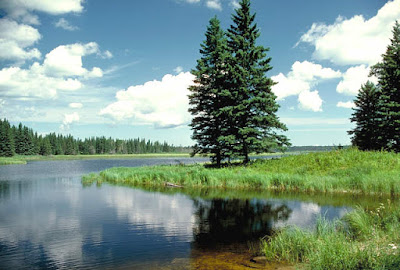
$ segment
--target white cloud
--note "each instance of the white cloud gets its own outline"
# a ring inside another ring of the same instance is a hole
[[[76,112],[69,114],[64,114],[64,117],[63,122],[60,126],[60,129],[64,131],[65,131],[69,130],[71,125],[76,122],[79,122],[80,118],[78,113]]]
[[[361,66],[357,66],[349,68],[343,75],[343,79],[341,80],[337,86],[336,91],[339,93],[347,95],[357,95],[359,90],[363,84],[364,84],[369,80],[374,83],[376,84],[378,81],[376,77],[374,76],[370,77],[368,76],[370,72],[370,68],[365,65],[359,65]]]
[[[109,105],[100,111],[100,115],[113,118],[118,121],[129,119],[136,121],[135,123],[153,124],[157,127],[161,128],[176,127],[188,123],[190,119],[188,111],[188,86],[193,84],[194,76],[188,72],[184,73],[183,72],[175,76],[168,74],[163,77],[161,81],[149,81],[142,85],[131,86],[126,90],[121,90],[116,93],[116,97],[117,101]]]
[[[79,109],[83,107],[83,104],[81,103],[70,103],[69,106],[71,108]]]
[[[98,77],[102,77],[102,69],[95,67],[90,71],[84,68],[82,62],[82,57],[85,56],[96,53],[99,54],[100,52],[98,45],[94,42],[89,42],[91,43],[83,44],[78,43],[67,45],[63,45],[59,46],[46,55],[43,66],[45,73],[52,76],[56,76],[60,77],[65,76],[82,76],[88,78]]]
[[[46,55],[42,65],[36,62],[26,69],[15,67],[4,68],[0,70],[0,93],[2,95],[14,98],[25,97],[46,98],[55,98],[57,95],[57,91],[74,91],[82,88],[82,79],[89,79],[103,76],[102,70],[97,67],[93,67],[91,71],[83,67],[82,61],[82,57],[90,54],[99,53],[98,45],[92,42],[85,44],[79,44],[63,45],[56,48]]]
[[[183,67],[179,66],[175,68],[174,71],[174,72],[178,74],[182,72],[183,72]]]
[[[82,5],[85,0],[59,0],[55,1],[49,0],[7,0],[3,1],[0,1],[0,8],[6,10],[6,11],[10,17],[20,20],[26,23],[35,24],[39,24],[39,21],[36,15],[33,15],[32,12],[42,12],[47,13],[53,15],[58,15],[70,13],[72,12],[76,13],[80,13],[84,10]]]
[[[306,61],[301,62],[297,61],[292,65],[292,69],[286,76],[281,73],[275,76],[270,77],[272,80],[278,83],[272,87],[272,90],[275,94],[279,101],[287,97],[297,95],[304,91],[309,91],[313,86],[318,84],[319,81],[342,77],[340,71],[335,71],[330,68],[323,68],[321,65]]]
[[[31,46],[38,42],[41,36],[37,29],[25,24],[19,24],[13,20],[7,19],[0,19],[0,59],[14,60],[21,61],[34,58],[40,58],[41,54],[38,49],[35,48],[31,49],[27,48]]]
[[[313,91],[304,91],[299,94],[298,99],[299,103],[299,107],[304,110],[308,110],[316,112],[321,112],[322,110],[322,99],[321,99],[317,90]]]
[[[211,9],[220,10],[220,11],[222,10],[222,6],[220,0],[209,0],[206,2],[206,6]]]
[[[360,14],[349,19],[345,19],[339,16],[333,25],[327,25],[323,23],[314,23],[311,27],[300,39],[298,43],[302,42],[309,43],[315,47],[314,58],[321,60],[329,60],[335,64],[344,65],[374,64],[380,61],[382,55],[385,51],[392,33],[391,32],[395,20],[400,18],[400,0],[388,1],[378,12],[375,16],[367,20]]]
[[[79,29],[79,28],[70,24],[66,19],[62,18],[60,18],[55,24],[54,23],[55,27],[64,29],[65,30],[70,31],[74,31]]]
[[[79,80],[70,78],[67,79],[51,77],[47,76],[41,72],[41,68],[37,68],[40,64],[36,63],[28,69],[22,69],[18,67],[3,68],[0,72],[0,93],[2,95],[14,98],[23,97],[54,98],[57,96],[57,90],[73,91],[81,88],[82,84]]]
[[[355,105],[353,101],[344,102],[340,101],[341,102],[338,102],[336,106],[342,108],[348,108],[348,109],[356,107],[355,106]]]
[[[325,68],[318,64],[306,61],[301,62],[297,61],[292,65],[292,69],[286,76],[281,73],[270,78],[274,81],[278,83],[272,87],[272,91],[276,94],[278,100],[282,100],[290,96],[298,96],[299,106],[302,110],[322,111],[322,100],[317,91],[311,91],[312,87],[316,86],[321,81],[337,78],[341,78],[341,73],[330,68]]]

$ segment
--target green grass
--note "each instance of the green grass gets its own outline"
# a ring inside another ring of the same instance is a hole
[[[18,155],[11,157],[0,157],[0,165],[19,164],[25,164],[29,161],[37,161],[60,160],[73,160],[96,159],[119,159],[150,158],[154,158],[183,157],[188,158],[190,154],[184,153],[155,153],[151,154],[115,154],[81,155],[51,155],[47,156],[35,155]]]
[[[221,168],[208,168],[201,164],[181,166],[182,165],[129,168],[113,168],[103,171],[98,175],[91,175],[83,177],[83,182],[104,182],[156,187],[163,186],[168,182],[189,188],[253,189],[262,189],[297,192],[318,193],[341,193],[364,194],[387,195],[396,196],[400,195],[400,156],[394,153],[382,152],[364,152],[353,149],[348,150],[314,153],[287,156],[279,159],[258,160],[246,165],[240,165]]]
[[[19,157],[0,157],[0,165],[5,165],[22,164],[26,164],[26,160],[23,159]]]
[[[262,240],[262,249],[268,260],[275,261],[282,261],[297,264],[302,268],[307,269],[331,269],[335,270],[348,269],[400,269],[400,207],[397,205],[392,205],[390,201],[386,204],[381,204],[378,208],[371,210],[359,208],[354,211],[349,213],[341,220],[330,221],[320,218],[317,223],[315,230],[311,231],[302,230],[296,227],[287,227],[282,229],[267,239]]]

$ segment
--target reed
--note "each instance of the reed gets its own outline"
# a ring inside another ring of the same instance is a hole
[[[331,269],[335,270],[348,269],[400,269],[400,236],[398,232],[400,228],[400,209],[398,205],[392,205],[390,201],[386,204],[381,204],[378,208],[371,210],[359,208],[349,213],[340,220],[330,221],[320,218],[314,230],[310,231],[303,230],[296,227],[287,227],[282,229],[266,239],[262,240],[262,249],[268,260],[275,261],[284,261],[299,265],[306,269]]]
[[[365,152],[354,149],[336,151],[304,154],[288,156],[277,159],[269,159],[257,160],[246,165],[242,164],[220,168],[208,168],[202,164],[191,165],[158,166],[134,168],[112,168],[101,172],[97,177],[91,176],[90,181],[104,181],[112,183],[129,183],[135,185],[163,186],[166,182],[189,187],[260,189],[314,193],[347,193],[400,196],[400,155],[387,152]],[[89,181],[85,176],[82,181]]]

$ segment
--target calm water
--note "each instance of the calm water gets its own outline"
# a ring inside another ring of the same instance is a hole
[[[239,256],[243,250],[248,250],[248,243],[268,234],[274,227],[294,224],[304,227],[312,227],[318,214],[322,214],[330,218],[341,217],[349,208],[345,205],[335,207],[296,199],[282,199],[265,196],[257,199],[205,199],[178,193],[172,194],[145,191],[126,187],[108,185],[83,187],[80,181],[82,175],[91,172],[95,172],[114,166],[138,166],[160,164],[172,164],[180,162],[199,162],[203,159],[159,158],[154,159],[104,160],[55,161],[33,162],[23,165],[0,166],[0,269],[99,269],[103,268],[138,269],[197,269],[212,268],[203,263],[209,260],[227,260],[224,256],[235,254]]]

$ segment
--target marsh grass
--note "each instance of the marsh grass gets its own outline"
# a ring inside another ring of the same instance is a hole
[[[25,160],[18,157],[0,157],[0,165],[5,165],[22,164],[26,164],[27,162]]]
[[[269,159],[257,160],[246,165],[242,164],[220,168],[208,168],[202,164],[192,165],[181,165],[132,168],[112,168],[101,172],[97,177],[91,176],[90,181],[104,181],[112,183],[129,183],[135,185],[163,186],[167,182],[188,187],[198,188],[202,187],[221,188],[262,189],[316,193],[346,193],[400,196],[400,158],[397,154],[385,152],[364,152],[353,149],[346,150],[305,154],[288,156],[277,159]],[[85,176],[82,181],[89,181]]]
[[[262,241],[263,250],[268,260],[275,261],[283,261],[301,265],[307,269],[400,269],[400,237],[399,233],[400,227],[400,209],[398,205],[392,205],[390,201],[386,204],[381,204],[378,208],[371,210],[359,208],[347,214],[340,220],[328,221],[323,218],[319,218],[315,230],[311,231],[302,230],[296,227],[287,227],[275,232],[272,236]]]

